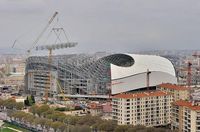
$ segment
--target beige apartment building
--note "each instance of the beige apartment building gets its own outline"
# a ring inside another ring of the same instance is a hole
[[[200,132],[200,105],[197,103],[191,102],[181,100],[174,102],[172,105],[172,110],[171,125],[171,129],[174,130],[178,130],[180,132]]]
[[[150,92],[145,92],[140,93],[124,94],[126,93],[116,95],[112,97],[112,110],[113,108],[112,114],[113,120],[117,121],[119,125],[126,125],[130,124],[135,125],[139,125],[137,124],[148,126],[159,126],[166,125],[170,124],[171,104],[173,100],[172,94],[162,91],[156,91]]]
[[[174,101],[181,100],[188,100],[189,98],[190,93],[189,92],[189,88],[183,86],[172,84],[166,83],[162,83],[164,84],[161,84],[157,86],[157,90],[159,90],[169,92],[173,94]]]

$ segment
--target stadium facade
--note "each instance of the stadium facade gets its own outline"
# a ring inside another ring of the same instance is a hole
[[[122,54],[109,54],[102,52],[90,55],[88,54],[78,54],[58,56],[54,56],[50,65],[47,57],[39,57],[37,56],[29,57],[26,62],[26,71],[25,88],[26,92],[34,95],[43,96],[45,93],[45,89],[48,88],[49,96],[53,96],[58,94],[62,91],[63,93],[73,95],[80,94],[85,95],[92,94],[105,95],[109,93],[111,88],[112,94],[117,94],[123,92],[128,92],[133,90],[137,90],[146,87],[146,77],[147,69],[151,71],[150,78],[150,86],[155,86],[162,83],[172,83],[176,85],[177,81],[174,68],[171,62],[167,59],[162,57],[149,55]]]
[[[160,84],[164,83],[168,83],[177,84],[177,79],[175,69],[172,63],[167,59],[159,56],[149,55],[144,55],[128,54],[126,55],[132,58],[132,60],[128,60],[134,62],[134,64],[127,66],[122,66],[124,65],[119,66],[112,64],[111,65],[112,94],[116,94],[120,93],[125,92],[142,89],[147,87],[147,70],[150,71],[149,80],[149,87],[153,87]]]

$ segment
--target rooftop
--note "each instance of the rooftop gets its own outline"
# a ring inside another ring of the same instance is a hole
[[[189,90],[189,88],[187,87],[182,86],[174,84],[164,83],[157,86],[170,89],[177,90]]]
[[[102,109],[103,107],[101,104],[97,103],[93,103],[95,102],[89,104],[89,106],[90,109]]]
[[[182,106],[182,107],[186,107],[192,110],[200,110],[200,105],[194,105],[192,102],[181,100],[174,102],[173,105]]]
[[[160,96],[164,96],[171,95],[171,93],[169,93],[161,91],[152,91],[150,92],[144,92],[140,93],[126,94],[127,93],[118,94],[111,97],[114,98],[127,98],[125,99],[134,98],[142,98],[149,97]]]

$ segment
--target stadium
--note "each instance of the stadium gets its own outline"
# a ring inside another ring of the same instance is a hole
[[[144,89],[147,87],[146,80],[147,70],[151,71],[150,72],[149,79],[149,87],[153,87],[159,84],[164,83],[171,83],[176,84],[177,80],[174,67],[172,63],[167,59],[159,56],[147,55],[125,54],[120,53],[118,54],[110,54],[102,52],[92,54],[74,54],[70,55],[54,56],[50,65],[46,56],[41,57],[35,56],[29,57],[26,62],[26,67],[25,86],[26,92],[31,94],[40,96],[44,96],[45,91],[48,87],[49,96],[53,96],[58,94],[62,92],[69,95],[108,95],[111,88],[111,94],[117,94],[123,92],[128,92],[136,90]]]

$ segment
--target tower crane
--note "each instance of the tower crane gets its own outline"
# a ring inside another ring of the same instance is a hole
[[[49,20],[47,24],[39,34],[35,40],[34,40],[32,44],[28,49],[28,50],[25,51],[28,53],[28,57],[29,55],[32,49],[33,51],[34,48],[37,44],[41,38],[44,34],[46,30],[47,30],[54,20],[58,14],[57,10]],[[16,43],[17,45],[18,39],[16,39],[13,44],[12,47],[13,48],[15,48]],[[22,50],[24,49],[19,49]]]
[[[68,41],[67,37],[63,28],[54,28],[52,29],[54,32],[57,38],[56,37],[56,41],[55,43],[51,45],[47,45],[37,46],[37,44],[42,37],[54,20],[58,14],[58,12],[55,12],[48,22],[47,24],[39,34],[35,40],[36,41],[33,41],[32,45],[29,47],[27,51],[28,55],[29,57],[29,55],[31,51],[31,50],[35,49],[36,51],[43,50],[48,50],[49,54],[48,52],[48,61],[49,69],[48,67],[49,75],[49,79],[48,79],[50,83],[50,89],[51,87],[51,71],[52,55],[52,51],[55,50],[74,47],[78,44],[75,42],[66,42],[62,43],[60,39],[59,36],[62,33],[56,34],[55,30],[56,31],[62,30],[63,31],[65,36],[67,40]],[[48,101],[48,90],[49,90],[47,86],[45,89],[45,100]],[[16,39],[13,44],[12,47],[13,48],[14,48],[18,40]],[[60,43],[56,43],[58,39],[59,40],[60,40]]]
[[[76,46],[78,43],[74,42],[65,42],[67,43],[62,43],[50,45],[38,46],[36,48],[37,52],[39,50],[48,50],[49,54],[48,57],[48,61],[49,69],[47,70],[49,70],[48,74],[49,72],[49,76],[48,80],[50,83],[49,89],[48,86],[46,86],[45,91],[45,99],[47,103],[48,99],[48,96],[49,90],[51,87],[51,71],[52,55],[52,51],[55,50],[67,48],[71,48]]]

